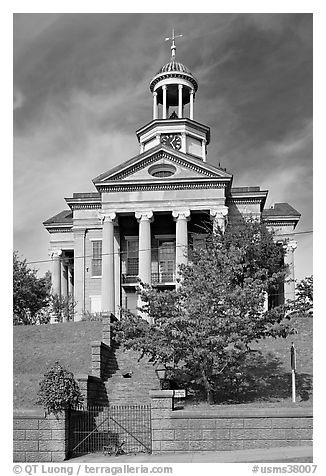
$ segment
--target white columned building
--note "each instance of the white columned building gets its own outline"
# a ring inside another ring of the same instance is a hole
[[[268,191],[256,186],[232,187],[233,175],[218,164],[219,158],[209,152],[210,136],[210,127],[194,120],[197,101],[198,82],[190,69],[177,60],[175,40],[181,36],[172,34],[171,58],[152,78],[149,85],[150,93],[148,101],[152,101],[152,114],[148,122],[135,132],[139,145],[139,154],[93,178],[94,192],[76,193],[65,199],[69,208],[46,220],[44,224],[50,235],[50,250],[52,258],[52,293],[65,296],[72,290],[76,304],[75,320],[81,319],[85,313],[109,312],[119,318],[121,308],[137,313],[137,307],[142,304],[139,299],[139,280],[162,290],[175,289],[178,284],[178,269],[181,264],[187,264],[188,247],[195,247],[197,242],[205,243],[207,226],[213,231],[219,227],[223,234],[228,223],[252,216],[260,218],[280,234],[292,235],[301,215],[288,203],[277,203],[271,208],[265,208]],[[294,277],[294,244],[290,242],[285,259],[289,266],[289,277]],[[288,279],[284,285],[285,299],[294,297],[294,282]],[[65,262],[68,258],[68,270]]]

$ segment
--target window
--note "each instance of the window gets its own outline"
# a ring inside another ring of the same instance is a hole
[[[177,169],[171,164],[156,164],[154,165],[148,169],[149,174],[157,178],[161,178],[173,176],[176,173]]]
[[[159,250],[158,248],[159,254],[159,282],[174,282],[175,262],[175,241],[160,241],[159,244]]]
[[[92,276],[101,276],[102,274],[102,241],[93,241],[92,244]]]
[[[138,239],[134,239],[132,240],[128,240],[127,243],[127,275],[132,276],[138,276],[138,271],[139,267],[138,265],[139,261],[138,256]]]

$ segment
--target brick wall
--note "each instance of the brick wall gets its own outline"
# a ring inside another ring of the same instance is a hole
[[[52,415],[45,418],[43,411],[37,410],[14,410],[13,427],[13,445],[14,453],[13,458],[14,462],[60,462],[65,460],[68,452],[68,421],[64,413],[57,418]]]
[[[85,375],[76,375],[75,377],[77,381],[82,394],[84,398],[83,403],[84,405],[95,406],[108,406],[109,402],[105,384],[100,378],[90,375],[83,374]]]
[[[252,409],[240,410],[228,409],[224,407],[219,407],[207,413],[195,411],[190,412],[182,410],[172,411],[172,399],[173,391],[167,391],[151,392],[153,453],[169,452],[206,451],[213,451],[243,449],[273,447],[312,445],[312,409],[308,408]]]

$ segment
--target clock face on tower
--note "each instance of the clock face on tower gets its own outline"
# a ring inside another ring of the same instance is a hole
[[[161,143],[164,145],[171,147],[176,150],[180,150],[181,148],[181,135],[179,134],[162,134],[161,137]]]

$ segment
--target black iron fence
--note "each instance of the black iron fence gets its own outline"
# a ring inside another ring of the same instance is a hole
[[[89,453],[102,452],[109,455],[113,455],[144,452],[151,453],[151,409],[150,405],[116,405],[105,407],[80,407],[70,412],[69,431],[69,440],[70,456],[76,456]]]

